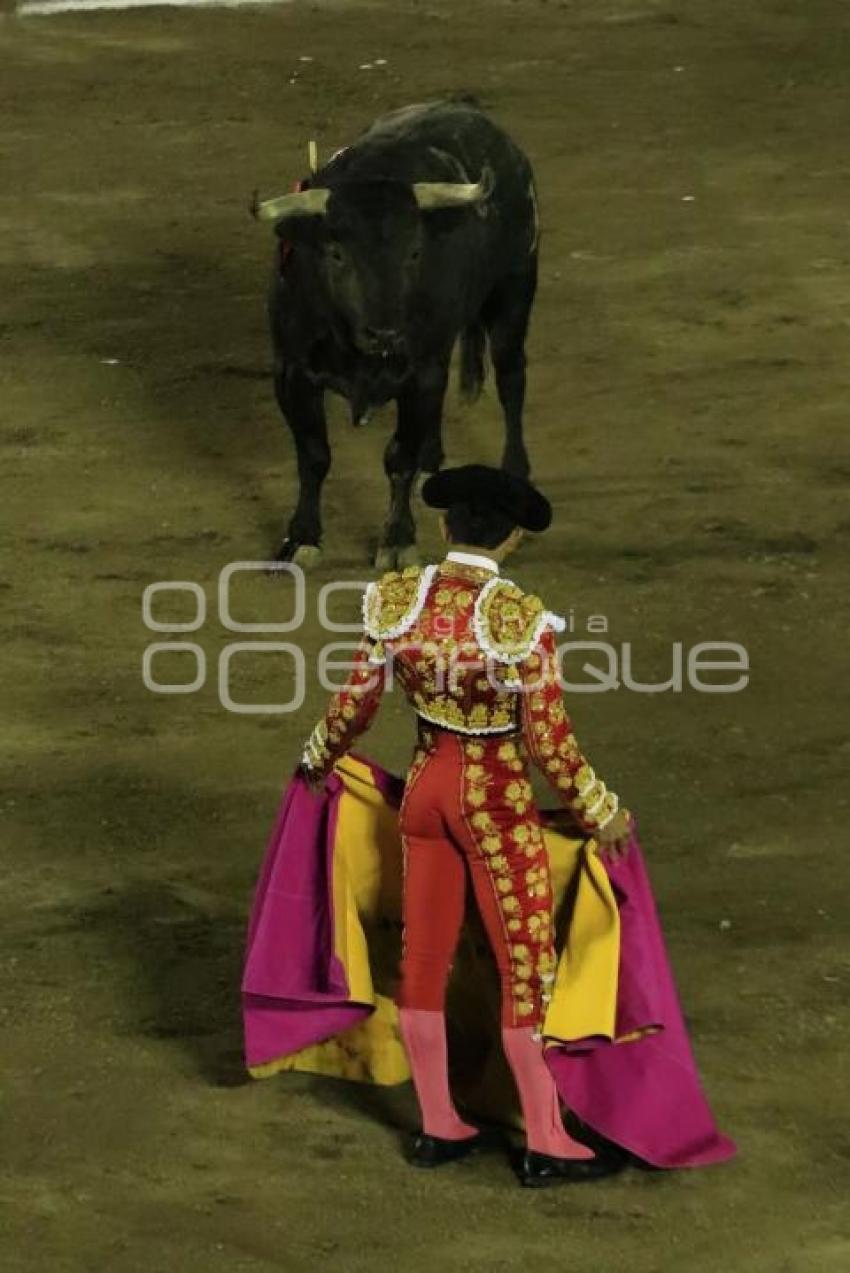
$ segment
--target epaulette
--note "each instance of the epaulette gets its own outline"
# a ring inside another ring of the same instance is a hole
[[[374,641],[385,641],[400,636],[414,625],[423,607],[429,589],[437,571],[436,565],[425,567],[411,566],[400,572],[389,572],[367,587],[363,600],[363,617],[365,633]]]
[[[563,631],[566,625],[563,619],[547,610],[538,596],[525,592],[510,580],[497,576],[482,587],[476,601],[473,623],[478,642],[484,652],[496,661],[509,664],[521,663],[532,653],[545,627],[550,626],[556,631]]]

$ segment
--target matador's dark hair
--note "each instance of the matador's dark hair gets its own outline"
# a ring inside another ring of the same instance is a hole
[[[504,512],[491,506],[477,505],[473,503],[454,503],[445,510],[445,520],[448,533],[453,542],[489,548],[494,548],[504,542],[516,527],[516,522]]]

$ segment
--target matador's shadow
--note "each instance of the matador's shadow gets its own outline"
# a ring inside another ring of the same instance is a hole
[[[174,1040],[192,1056],[204,1080],[217,1086],[234,1086],[251,1081],[243,1066],[239,990],[246,921],[243,912],[226,906],[214,894],[174,883],[136,881],[123,888],[105,888],[87,908],[75,912],[73,923],[98,938],[125,1007],[120,1029],[149,1039]]]

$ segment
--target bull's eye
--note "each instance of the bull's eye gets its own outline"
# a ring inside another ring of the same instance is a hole
[[[409,256],[409,261],[413,264],[419,263],[422,255],[421,248],[417,247],[412,249]]]
[[[328,260],[335,264],[341,264],[344,259],[344,255],[342,249],[338,243],[331,242],[326,245],[325,253]]]

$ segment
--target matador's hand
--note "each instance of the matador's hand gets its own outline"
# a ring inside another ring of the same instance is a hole
[[[595,833],[595,837],[600,847],[600,853],[613,862],[622,860],[627,856],[632,828],[632,821],[631,816],[627,810],[621,808],[606,826]]]
[[[313,793],[317,794],[322,790],[325,780],[325,775],[319,770],[314,769],[303,763],[298,765],[296,772],[305,782]]]

